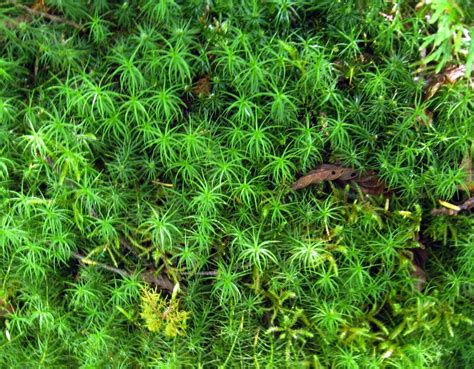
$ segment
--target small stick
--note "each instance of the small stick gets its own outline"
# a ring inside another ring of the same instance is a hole
[[[51,14],[34,9],[31,8],[23,4],[19,4],[15,2],[10,1],[6,2],[10,4],[13,6],[19,7],[32,15],[39,16],[47,19],[53,22],[62,23],[66,24],[70,26],[79,30],[82,30],[83,27],[79,24],[73,21],[62,18],[62,17]]]
[[[209,270],[211,271],[193,272],[182,272],[179,274],[186,275],[191,275],[208,276],[217,276],[218,272],[219,271],[213,270]]]
[[[431,214],[432,215],[436,216],[443,215],[453,216],[458,214],[459,212],[469,210],[474,208],[474,197],[467,199],[463,204],[457,205],[457,209],[453,209],[445,207],[443,208],[438,208],[432,209]]]
[[[154,180],[155,181],[152,181],[153,184],[160,185],[164,187],[171,188],[173,188],[173,184],[167,183],[162,182]]]
[[[74,252],[72,255],[74,259],[78,260],[84,264],[98,267],[122,276],[123,277],[131,278],[132,274],[124,270],[110,266],[106,264],[100,263],[78,253]],[[161,277],[157,277],[151,272],[144,272],[138,276],[145,282],[152,284],[154,284],[162,290],[173,291],[174,285],[171,281],[165,278]]]
[[[132,275],[131,274],[124,270],[117,268],[101,263],[95,261],[89,258],[78,253],[74,252],[72,255],[74,258],[87,265],[96,266],[120,275],[124,277],[129,277]]]

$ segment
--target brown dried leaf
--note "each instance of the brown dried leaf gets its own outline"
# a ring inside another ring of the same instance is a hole
[[[343,168],[343,172],[339,178],[338,179],[342,181],[344,181],[357,180],[359,177],[357,171],[351,168]]]
[[[381,194],[386,192],[386,186],[384,182],[379,179],[373,171],[370,171],[364,175],[358,178],[354,179],[354,182],[357,183],[363,192],[369,194]]]
[[[312,184],[320,183],[327,180],[334,180],[340,177],[344,173],[343,168],[334,165],[326,164],[322,164],[319,168],[310,171],[307,175],[300,178],[293,184],[292,189],[295,190],[302,189]]]
[[[313,174],[325,172],[327,176],[324,180],[332,180],[337,179],[344,175],[347,168],[340,167],[336,165],[326,164],[322,164],[319,168],[310,171],[309,174]]]
[[[386,193],[385,187],[384,185],[380,185],[380,186],[369,188],[371,187],[361,187],[361,190],[365,193],[371,195],[376,195]]]
[[[460,78],[464,76],[466,72],[466,67],[465,65],[461,65],[459,66],[455,66],[447,68],[444,74],[448,83],[453,84]]]
[[[431,79],[425,90],[424,100],[428,100],[432,98],[439,89],[444,83],[444,77],[442,76],[436,76],[432,79]]]
[[[461,65],[459,66],[452,66],[447,68],[442,72],[433,76],[429,81],[425,89],[425,93],[424,100],[428,100],[434,96],[441,86],[448,83],[453,84],[460,78],[464,76],[466,72],[466,65]]]
[[[385,192],[385,184],[377,178],[374,172],[369,172],[363,175],[362,175],[352,168],[343,167],[330,164],[323,164],[316,169],[310,171],[307,175],[300,178],[293,184],[292,189],[297,190],[305,188],[312,184],[320,183],[324,181],[340,180],[341,181],[351,181],[358,184],[362,191],[369,194],[380,194]]]

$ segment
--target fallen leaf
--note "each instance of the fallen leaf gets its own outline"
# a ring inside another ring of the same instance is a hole
[[[292,189],[297,190],[307,187],[312,184],[316,184],[325,181],[330,180],[334,180],[339,178],[345,174],[347,168],[343,168],[335,165],[327,164],[323,164],[318,168],[310,171],[307,175],[300,178],[293,184]],[[354,171],[354,176],[356,175]]]
[[[428,100],[434,96],[441,86],[448,84],[454,84],[457,80],[465,75],[466,71],[466,65],[461,65],[459,66],[452,66],[445,69],[444,71],[429,78],[425,89],[425,93],[424,100]]]
[[[461,65],[456,67],[456,66],[448,68],[446,70],[444,73],[447,82],[448,82],[452,84],[456,82],[457,80],[465,75],[466,71],[466,67],[465,65]]]
[[[361,187],[362,191],[368,194],[380,194],[386,192],[386,187],[385,183],[380,180],[373,171],[369,171],[364,176],[360,176],[353,179],[357,184]]]
[[[300,178],[293,184],[292,189],[297,190],[305,188],[313,184],[320,183],[324,181],[332,181],[337,180],[345,182],[350,181],[357,184],[361,189],[364,192],[368,194],[380,194],[385,192],[385,184],[376,176],[375,172],[370,171],[362,175],[357,171],[352,168],[342,167],[337,165],[327,164],[322,164],[317,168],[308,172],[308,174]]]

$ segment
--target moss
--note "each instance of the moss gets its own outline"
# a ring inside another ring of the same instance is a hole
[[[379,1],[231,0],[145,0],[122,2],[99,0],[4,1],[0,6],[0,358],[3,367],[88,368],[194,367],[435,368],[473,367],[471,318],[473,265],[472,168],[474,129],[472,79],[472,10],[468,1],[394,2]],[[312,186],[294,184],[312,170]]]

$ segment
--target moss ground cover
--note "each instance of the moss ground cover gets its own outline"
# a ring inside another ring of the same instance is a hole
[[[0,1],[0,368],[474,368],[472,316],[474,244],[473,197],[474,118],[473,113],[474,5],[468,0],[396,1],[212,0],[52,0]]]

